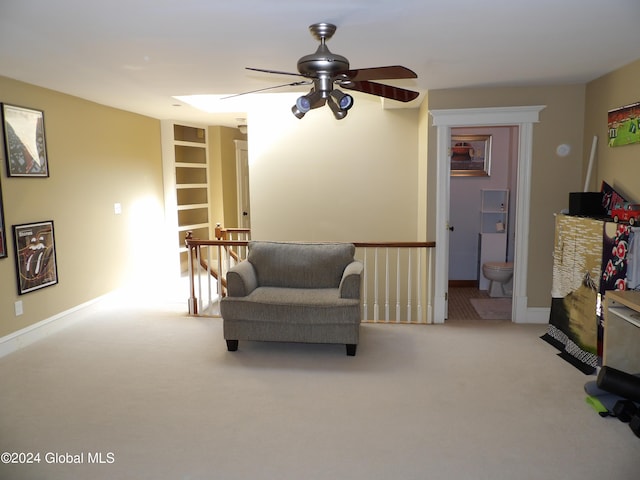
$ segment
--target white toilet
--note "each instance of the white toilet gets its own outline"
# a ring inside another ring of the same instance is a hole
[[[491,297],[512,297],[513,262],[485,262],[482,267],[483,275],[490,281],[488,291],[488,295]]]

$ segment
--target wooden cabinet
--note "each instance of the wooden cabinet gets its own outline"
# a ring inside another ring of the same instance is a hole
[[[605,320],[603,354],[603,364],[631,374],[640,373],[640,291],[607,291],[605,298]]]

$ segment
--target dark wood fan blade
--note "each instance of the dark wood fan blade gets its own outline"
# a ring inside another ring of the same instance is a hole
[[[388,66],[384,67],[380,67],[360,69],[350,70],[343,74],[349,79],[353,81],[384,80],[382,79],[396,79],[417,78],[417,74],[408,68],[401,66]]]
[[[254,93],[258,93],[264,91],[291,86],[308,85],[314,82],[306,80],[305,81],[301,81],[284,84],[278,85],[250,91],[240,93],[220,98],[222,100],[226,99],[240,96]]]
[[[370,94],[383,97],[402,102],[408,102],[413,100],[420,96],[418,92],[413,91],[401,88],[368,81],[346,81],[339,84],[346,89],[359,91]]]
[[[280,71],[263,69],[250,67],[244,67],[248,70],[249,70],[266,73],[284,75],[301,76],[303,76],[298,73]]]

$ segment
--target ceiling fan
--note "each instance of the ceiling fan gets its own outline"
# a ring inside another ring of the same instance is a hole
[[[389,66],[351,70],[348,61],[345,57],[331,52],[326,44],[338,27],[329,23],[317,23],[309,26],[310,34],[321,43],[314,53],[301,57],[297,64],[298,73],[287,72],[247,67],[248,70],[274,74],[303,76],[306,80],[276,86],[247,93],[288,86],[313,85],[309,93],[298,98],[292,109],[293,114],[300,119],[310,110],[328,104],[336,119],[344,118],[354,102],[353,97],[339,90],[335,85],[347,90],[358,91],[403,102],[408,102],[418,97],[418,92],[375,82],[371,80],[418,78],[414,71],[402,66]]]

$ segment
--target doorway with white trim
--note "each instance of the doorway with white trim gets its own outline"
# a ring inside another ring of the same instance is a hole
[[[518,157],[517,191],[515,197],[515,213],[517,220],[514,231],[514,270],[512,312],[512,321],[516,323],[527,323],[527,268],[529,221],[529,208],[533,134],[533,124],[539,122],[539,113],[545,106],[524,106],[522,107],[500,107],[444,110],[430,110],[437,131],[436,234],[436,244],[441,252],[436,257],[434,295],[434,323],[443,323],[448,316],[449,247],[450,219],[450,160],[451,128],[459,127],[518,126]]]

